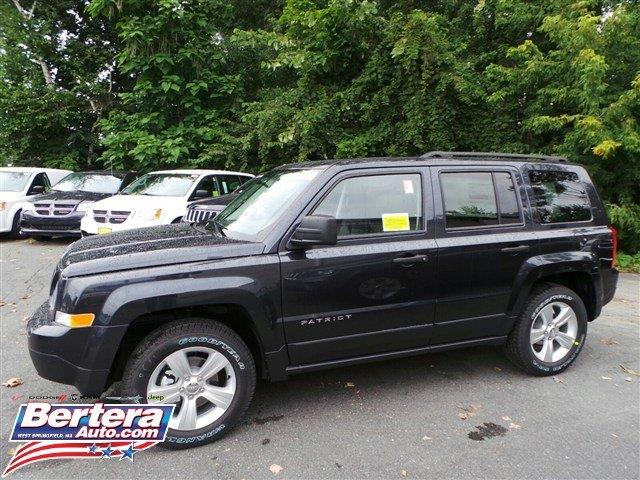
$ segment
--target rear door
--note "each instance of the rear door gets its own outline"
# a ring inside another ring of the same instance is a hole
[[[340,174],[330,182],[303,214],[330,215],[338,219],[339,239],[336,245],[281,252],[282,298],[286,338],[291,364],[306,364],[425,346],[429,343],[434,315],[436,254],[433,225],[425,220],[432,218],[430,182],[427,168],[353,170]]]
[[[510,323],[506,315],[515,277],[525,261],[537,252],[537,240],[534,234],[525,185],[518,169],[509,166],[481,167],[468,166],[448,167],[431,167],[437,223],[436,229],[438,250],[437,285],[437,301],[432,344],[439,344],[504,335]]]

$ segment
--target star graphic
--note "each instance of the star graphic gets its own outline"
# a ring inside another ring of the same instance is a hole
[[[112,450],[110,444],[107,448],[100,450],[102,451],[102,455],[101,458],[108,457],[106,458],[111,458],[114,452],[113,448]]]
[[[121,456],[120,460],[127,458],[131,460],[132,463],[134,460],[134,455],[139,452],[137,451],[139,450],[134,449],[133,444],[132,442],[131,445],[126,449],[121,449],[122,456]]]
[[[96,453],[99,449],[99,447],[94,443],[92,446],[88,447],[89,452],[92,453]]]

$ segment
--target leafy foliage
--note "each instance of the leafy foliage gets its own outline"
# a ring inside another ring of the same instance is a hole
[[[287,162],[321,158],[419,154],[431,150],[483,150],[561,154],[586,165],[607,201],[620,205],[640,205],[640,5],[637,1],[553,0],[542,2],[496,0],[421,2],[414,0],[92,0],[87,4],[81,0],[54,0],[37,6],[33,21],[23,22],[10,3],[2,7],[3,25],[0,48],[0,139],[2,152],[20,163],[33,162],[85,166],[100,152],[99,162],[141,170],[177,166],[238,168],[256,172]],[[96,73],[115,62],[113,94],[96,115],[87,99],[105,98],[106,80]],[[47,87],[35,62],[40,57],[56,72],[54,88]],[[64,42],[51,40],[80,29]],[[637,207],[628,207],[631,215],[637,215]],[[76,22],[69,22],[68,5]]]
[[[0,153],[3,164],[7,162],[24,165],[61,166],[67,168],[84,168],[95,163],[100,153],[99,121],[112,106],[115,93],[128,83],[117,71],[113,71],[114,56],[119,44],[114,26],[100,18],[91,17],[86,11],[87,1],[79,0],[8,0],[0,3]]]

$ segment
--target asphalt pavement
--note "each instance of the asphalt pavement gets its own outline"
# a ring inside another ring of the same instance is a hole
[[[499,348],[473,348],[300,375],[281,383],[260,383],[244,423],[216,443],[185,451],[168,451],[157,447],[137,455],[134,462],[103,459],[46,461],[28,466],[10,476],[17,479],[146,478],[337,478],[506,478],[513,479],[574,478],[597,479],[640,478],[640,377],[633,373],[640,371],[640,275],[622,274],[615,299],[604,308],[602,316],[590,325],[586,344],[578,360],[564,373],[556,377],[536,378],[523,374],[509,363]],[[0,387],[1,468],[9,462],[12,445],[8,439],[19,404],[33,396],[71,395],[75,389],[39,378],[30,361],[26,344],[25,319],[46,299],[53,267],[69,242],[60,239],[47,242],[0,240],[0,311],[1,381],[18,376],[25,383],[14,388]]]

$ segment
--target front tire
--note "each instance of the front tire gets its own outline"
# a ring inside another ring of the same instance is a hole
[[[26,238],[26,235],[25,235],[21,232],[20,225],[19,226],[20,221],[21,211],[18,211],[14,216],[12,223],[12,228],[8,236],[12,239],[22,239]]]
[[[238,422],[248,407],[253,396],[256,382],[256,371],[251,353],[240,337],[226,325],[207,319],[191,319],[170,323],[154,331],[138,345],[127,364],[123,375],[122,386],[123,396],[141,396],[151,403],[172,403],[176,405],[170,422],[167,437],[162,446],[175,449],[188,448],[209,443],[223,436]]]
[[[563,286],[552,284],[544,284],[534,290],[508,337],[506,348],[507,355],[514,364],[526,372],[538,376],[556,375],[570,366],[576,359],[583,347],[587,332],[587,312],[581,298],[573,291]]]

